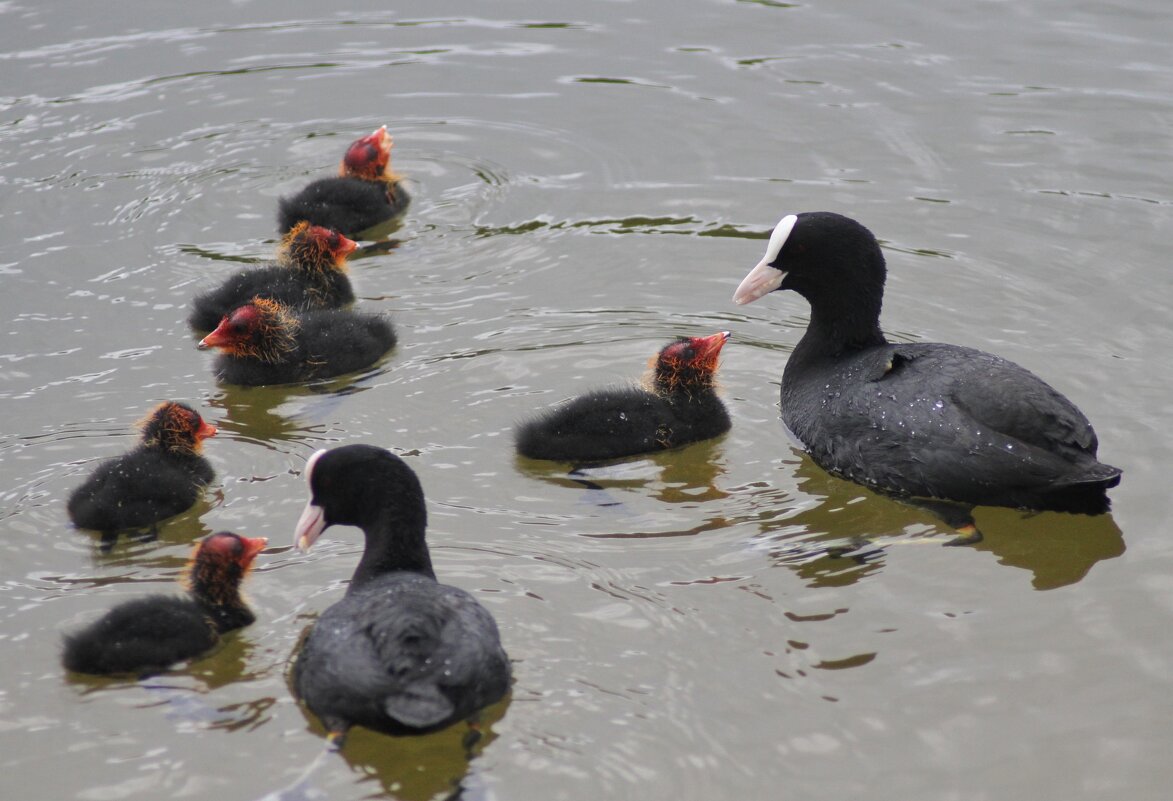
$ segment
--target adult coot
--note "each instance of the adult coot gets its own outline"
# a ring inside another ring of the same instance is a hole
[[[343,159],[338,176],[316,180],[293,196],[280,199],[278,216],[279,232],[284,233],[303,220],[335,230],[352,237],[403,212],[410,201],[402,177],[390,169],[390,156],[393,142],[384,125],[371,134],[352,142]]]
[[[731,423],[727,412],[715,389],[715,378],[720,350],[730,337],[729,332],[719,332],[707,337],[680,338],[664,347],[655,360],[649,389],[637,386],[610,388],[589,392],[519,425],[514,433],[518,453],[531,458],[576,462],[602,461],[667,449],[717,436],[729,430]]]
[[[332,377],[359,370],[374,363],[396,344],[396,337],[392,324],[380,315],[363,314],[341,309],[318,310],[299,313],[279,302],[257,297],[226,315],[217,328],[198,342],[198,349],[220,348],[223,352],[216,361],[215,372],[218,378],[230,384],[249,386],[283,384]]]
[[[196,296],[193,300],[189,323],[196,331],[211,331],[232,310],[257,296],[278,301],[298,310],[338,308],[352,303],[355,298],[346,270],[346,257],[358,247],[355,242],[330,229],[301,221],[285,235],[279,248],[276,263],[242,270],[232,275],[219,287]]]
[[[315,453],[305,467],[311,496],[296,526],[295,547],[306,552],[325,528],[335,524],[359,526],[365,534],[365,548],[344,598],[325,611],[307,636],[293,666],[293,686],[298,697],[320,718],[337,745],[351,726],[358,725],[393,735],[423,734],[471,717],[480,709],[502,698],[509,689],[511,670],[493,618],[468,592],[436,582],[425,538],[426,514],[423,492],[415,473],[398,457],[379,447],[351,445]]]
[[[266,538],[246,538],[226,531],[205,538],[197,547],[189,565],[187,579],[189,590],[186,596],[151,595],[117,605],[92,624],[65,637],[63,664],[67,670],[91,674],[133,673],[143,675],[159,672],[178,662],[199,656],[214,647],[222,634],[250,624],[256,619],[241,597],[240,586],[255,557],[266,545]]]
[[[784,216],[773,231],[765,256],[742,281],[732,299],[739,304],[749,303],[776,289],[793,289],[811,303],[810,323],[784,369],[781,393],[782,419],[821,467],[837,475],[894,495],[959,502],[965,505],[959,516],[942,515],[962,531],[955,544],[981,540],[968,509],[977,504],[1096,514],[1110,508],[1106,490],[1120,482],[1121,470],[1096,460],[1097,438],[1089,422],[1071,402],[1026,369],[993,355],[965,347],[937,343],[888,344],[879,325],[886,269],[881,249],[871,232],[855,220],[826,211]]]
[[[150,526],[152,530],[159,521],[180,513],[192,506],[202,490],[214,477],[213,467],[200,453],[203,440],[214,435],[217,429],[186,404],[168,401],[159,405],[140,423],[142,438],[137,446],[125,454],[102,462],[80,487],[73,491],[67,503],[68,514],[76,526],[112,535],[121,530]]]

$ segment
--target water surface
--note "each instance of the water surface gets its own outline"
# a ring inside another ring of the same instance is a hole
[[[470,762],[455,731],[403,741],[360,732],[310,780],[309,797],[475,798],[528,799],[634,798],[1157,799],[1168,794],[1173,550],[1167,532],[1171,411],[1168,132],[1173,106],[1165,8],[1154,3],[913,3],[643,2],[360,5],[355,12],[262,1],[195,5],[0,4],[0,310],[5,334],[0,353],[0,641],[0,785],[11,797],[57,799],[257,798],[295,780],[322,747],[321,729],[292,702],[285,679],[296,638],[340,594],[361,549],[357,532],[333,528],[309,556],[287,547],[304,498],[303,464],[318,447],[369,441],[399,451],[420,475],[429,499],[430,539],[440,577],[475,593],[498,618],[518,682]],[[778,421],[777,380],[807,318],[800,298],[779,294],[743,309],[728,300],[782,214],[818,208],[854,215],[878,233],[890,265],[884,329],[898,341],[948,341],[994,351],[1038,372],[1081,406],[1098,428],[1103,459],[1126,470],[1110,518],[978,510],[987,541],[974,548],[939,548],[948,533],[933,517],[824,474],[790,441]],[[184,323],[188,298],[242,265],[272,256],[276,198],[333,169],[348,141],[386,122],[415,198],[390,250],[351,262],[361,306],[393,315],[401,345],[369,373],[313,387],[248,389],[217,386]],[[516,419],[589,387],[636,380],[666,340],[731,329],[720,377],[735,426],[722,439],[592,472],[590,490],[555,467],[514,457],[509,434]],[[194,539],[222,528],[271,539],[248,588],[259,619],[211,657],[144,685],[67,679],[57,663],[60,635],[130,594],[171,589]],[[222,429],[206,448],[219,476],[199,505],[165,525],[157,542],[122,541],[108,554],[66,521],[64,499],[96,463],[133,443],[133,421],[162,398],[190,401]]]

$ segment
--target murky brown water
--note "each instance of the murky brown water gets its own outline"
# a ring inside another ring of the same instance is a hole
[[[476,758],[466,762],[457,731],[406,741],[361,733],[315,773],[303,797],[431,799],[451,793],[513,801],[598,798],[1162,799],[1170,786],[1173,569],[1168,472],[1171,447],[1169,121],[1173,116],[1166,10],[1152,0],[1111,5],[1061,2],[795,5],[771,2],[501,3],[346,12],[264,0],[227,5],[0,4],[0,399],[0,789],[20,799],[256,798],[293,781],[322,748],[321,732],[291,700],[284,675],[297,637],[339,594],[361,547],[356,533],[334,528],[308,557],[287,548],[305,494],[300,467],[317,447],[361,440],[396,448],[419,473],[429,497],[430,539],[441,578],[476,593],[498,618],[518,681]],[[1110,519],[979,510],[987,541],[976,548],[938,548],[943,529],[932,517],[827,476],[791,445],[778,421],[777,383],[807,308],[792,295],[734,308],[728,298],[783,212],[836,209],[865,221],[884,241],[891,271],[884,326],[895,339],[949,341],[995,351],[1037,371],[1077,402],[1097,425],[1104,459],[1126,470]],[[347,141],[386,122],[396,136],[395,164],[412,178],[415,198],[393,251],[352,262],[362,306],[393,314],[402,344],[370,374],[317,387],[246,390],[216,386],[184,323],[186,300],[242,263],[272,254],[276,197],[332,169]],[[557,470],[515,458],[508,435],[515,419],[588,387],[636,379],[667,338],[732,329],[720,374],[735,426],[723,439],[592,473],[593,491]],[[170,588],[195,538],[222,528],[271,539],[248,588],[259,619],[213,656],[150,684],[67,680],[57,662],[60,634],[128,595]],[[164,527],[157,543],[121,543],[108,555],[66,521],[63,500],[95,463],[132,443],[131,423],[164,397],[191,401],[222,429],[206,449],[219,474],[204,502]],[[860,537],[872,541],[860,559],[827,555]]]

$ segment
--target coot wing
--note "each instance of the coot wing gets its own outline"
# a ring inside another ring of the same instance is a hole
[[[854,439],[856,443],[882,443],[888,450],[859,461],[870,475],[854,477],[867,483],[918,494],[1005,505],[1033,505],[1036,501],[1030,493],[1049,492],[1061,486],[1101,481],[1117,470],[1099,465],[1094,459],[1097,443],[1092,426],[1074,405],[1035,375],[1013,363],[982,351],[936,343],[923,345],[899,345],[873,352],[872,377],[858,398],[869,406],[868,418],[880,429]]]
[[[891,366],[879,380],[879,384],[906,381],[919,390],[921,395],[935,396],[954,405],[972,420],[974,424],[1030,446],[1061,455],[1079,453],[1094,456],[1098,445],[1094,431],[1086,417],[1067,399],[1031,372],[1014,363],[988,353],[958,346],[933,343],[926,345],[893,346]]]
[[[378,729],[405,727],[427,729],[445,726],[500,698],[507,689],[508,669],[492,618],[469,594],[412,573],[396,573],[367,582],[329,609],[316,626],[298,659],[297,686],[311,708],[326,720],[336,718]],[[494,681],[484,682],[485,663],[498,660]],[[380,720],[381,714],[393,721]]]

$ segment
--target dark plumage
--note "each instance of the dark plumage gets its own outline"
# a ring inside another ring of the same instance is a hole
[[[1121,470],[1096,461],[1097,438],[1089,422],[1071,402],[1026,369],[988,353],[948,344],[888,344],[878,325],[886,271],[883,255],[872,233],[855,221],[834,213],[818,212],[784,217],[773,233],[765,258],[747,275],[733,297],[736,303],[748,303],[776,289],[793,289],[811,303],[811,322],[787,363],[782,380],[781,401],[783,420],[823,469],[882,491],[909,497],[951,500],[971,505],[991,505],[1095,514],[1108,510],[1107,489],[1119,483]]]
[[[346,310],[323,310],[298,313],[275,301],[257,298],[233,311],[197,345],[200,349],[219,348],[224,352],[216,359],[215,372],[218,378],[230,384],[250,386],[290,383],[332,377],[355,371],[373,364],[396,344],[396,335],[390,322],[378,315],[356,313]]]
[[[295,195],[279,199],[278,231],[284,233],[303,220],[335,230],[351,237],[357,237],[361,232],[401,214],[406,208],[410,199],[401,176],[390,170],[391,137],[383,126],[375,132],[352,143],[341,163],[339,176],[315,180]]]
[[[717,436],[729,430],[731,423],[727,412],[714,387],[719,352],[729,337],[729,332],[721,332],[707,337],[682,338],[662,348],[656,360],[650,390],[639,387],[612,388],[590,392],[520,424],[514,432],[518,453],[531,458],[576,462],[602,461],[667,449]]]
[[[355,242],[332,230],[302,221],[284,236],[275,264],[246,269],[233,274],[219,287],[196,296],[192,303],[193,310],[187,322],[197,331],[211,331],[232,310],[256,297],[275,300],[297,310],[338,308],[352,303],[355,298],[346,270],[346,257],[358,246]]]
[[[295,546],[306,552],[324,529],[334,524],[358,526],[365,534],[365,547],[344,598],[323,613],[304,641],[293,668],[294,692],[323,723],[336,741],[354,724],[393,735],[422,734],[468,719],[509,692],[511,669],[492,616],[470,594],[458,588],[437,583],[425,540],[426,512],[423,491],[415,474],[400,458],[383,449],[365,445],[352,445],[315,453],[305,468],[311,496],[295,530]]]
[[[196,502],[200,492],[214,477],[213,467],[200,453],[202,440],[215,434],[217,429],[203,420],[198,413],[185,404],[169,401],[159,405],[140,424],[143,433],[141,443],[125,454],[102,462],[82,485],[73,491],[67,505],[69,516],[77,527],[110,533],[125,529],[149,526],[186,510]]]
[[[265,538],[245,538],[225,531],[207,537],[196,549],[189,566],[188,580],[190,588],[186,596],[152,595],[122,603],[85,628],[66,636],[62,661],[67,670],[98,675],[126,673],[145,675],[159,672],[178,662],[201,655],[215,646],[222,634],[250,624],[256,619],[241,597],[240,586],[255,557],[266,545]]]

